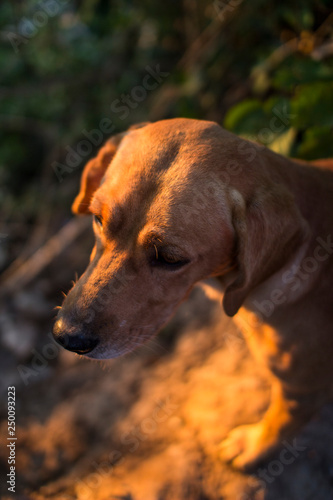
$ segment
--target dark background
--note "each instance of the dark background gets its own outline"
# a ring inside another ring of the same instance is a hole
[[[116,131],[124,130],[132,123],[180,116],[214,120],[235,132],[258,140],[279,150],[284,154],[307,159],[327,157],[333,154],[332,126],[333,118],[332,12],[329,0],[233,1],[173,0],[163,1],[51,0],[0,2],[1,37],[0,50],[1,84],[0,91],[0,158],[1,248],[0,265],[3,269],[22,253],[23,246],[28,254],[55,232],[70,215],[69,208],[77,187],[81,171],[87,158],[82,155],[73,172],[60,183],[54,171],[54,161],[63,162],[69,145],[75,149],[84,136],[83,131],[98,128],[103,117],[112,120]],[[142,82],[147,73],[146,66],[155,69],[157,65],[167,76],[142,100],[134,102],[134,109],[110,111],[111,105]],[[30,251],[26,248],[35,235]],[[271,123],[275,116],[281,117]]]

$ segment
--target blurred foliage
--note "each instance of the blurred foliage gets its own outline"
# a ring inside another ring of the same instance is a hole
[[[116,133],[137,121],[183,116],[217,121],[236,133],[259,141],[282,153],[308,159],[333,156],[333,48],[332,11],[330,0],[229,0],[171,0],[164,2],[149,0],[6,0],[0,3],[1,40],[0,49],[1,84],[0,89],[0,174],[1,232],[12,234],[7,241],[9,260],[18,252],[10,243],[15,240],[20,244],[28,238],[42,216],[50,228],[44,234],[44,239],[61,225],[69,215],[69,207],[77,186],[80,171],[88,157],[82,157],[77,168],[60,183],[52,167],[55,161],[64,162],[68,146],[74,148],[84,137],[84,130],[97,129],[103,117],[111,119]],[[148,67],[168,74],[155,89],[146,91],[148,95],[125,113],[109,109],[112,103],[142,83]]]

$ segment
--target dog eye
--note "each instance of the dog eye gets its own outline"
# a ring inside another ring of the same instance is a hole
[[[158,261],[168,264],[172,265],[177,264],[178,264],[183,261],[181,261],[179,260],[173,256],[162,254],[160,254],[158,258]]]
[[[188,263],[189,261],[185,259],[180,259],[180,258],[170,254],[164,252],[160,250],[154,245],[154,248],[155,252],[153,261],[152,262],[154,266],[158,265],[165,268],[174,269],[179,268]]]
[[[94,220],[97,225],[101,228],[103,227],[103,221],[101,216],[95,215],[94,216]]]

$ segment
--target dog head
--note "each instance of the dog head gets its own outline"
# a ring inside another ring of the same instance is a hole
[[[92,214],[96,240],[88,268],[68,294],[59,313],[54,332],[56,339],[68,349],[98,359],[115,357],[132,350],[152,337],[169,318],[197,281],[210,276],[227,276],[224,308],[229,315],[235,314],[251,289],[284,258],[274,247],[277,240],[285,245],[297,239],[294,205],[288,194],[260,180],[260,195],[257,188],[254,163],[260,164],[260,150],[211,122],[185,119],[173,119],[137,126],[113,137],[101,148],[97,157],[88,163],[82,175],[80,192],[73,204],[73,212],[80,214]],[[238,147],[245,142],[255,156],[247,166],[245,158],[249,159],[250,152]],[[279,255],[272,259],[272,252]],[[272,222],[279,227],[271,228]]]

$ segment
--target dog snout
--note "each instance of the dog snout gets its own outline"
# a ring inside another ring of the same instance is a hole
[[[68,350],[80,354],[86,354],[90,352],[97,346],[98,342],[98,338],[90,336],[82,332],[78,333],[69,333],[66,328],[66,324],[63,318],[59,318],[56,322],[53,329],[53,335],[57,343],[58,343],[63,347]]]

